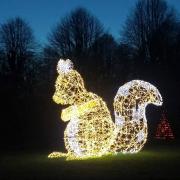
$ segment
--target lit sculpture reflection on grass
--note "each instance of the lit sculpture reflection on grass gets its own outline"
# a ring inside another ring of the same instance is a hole
[[[145,114],[145,109],[148,104],[162,105],[162,98],[156,87],[147,82],[139,80],[133,80],[120,87],[114,99],[114,105],[115,123],[112,121],[111,116],[106,104],[102,99],[102,98],[93,93],[86,90],[82,77],[77,71],[73,69],[73,63],[68,59],[66,60],[60,59],[57,66],[57,70],[59,74],[56,81],[55,88],[56,90],[53,96],[53,100],[58,104],[69,105],[69,107],[62,110],[61,119],[66,122],[69,121],[64,133],[64,142],[68,153],[54,152],[48,155],[49,158],[65,157],[68,159],[79,159],[93,157],[98,157],[110,153],[115,153],[119,152],[128,153],[135,153],[141,150],[146,141],[148,132],[147,131],[147,122]]]

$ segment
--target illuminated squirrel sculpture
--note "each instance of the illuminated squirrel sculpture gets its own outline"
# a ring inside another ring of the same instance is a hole
[[[106,104],[102,99],[102,98],[91,92],[88,92],[85,88],[83,80],[81,76],[77,71],[73,69],[73,63],[68,59],[66,60],[60,59],[57,66],[57,70],[59,74],[56,81],[55,88],[56,90],[53,96],[53,100],[58,104],[69,105],[69,107],[62,110],[61,119],[66,122],[69,121],[64,133],[64,139],[66,148],[68,152],[67,154],[56,152],[51,153],[48,157],[51,158],[64,156],[70,159],[76,158],[85,158],[104,155],[103,154],[120,152],[127,153],[135,153],[141,150],[146,141],[148,132],[147,131],[147,122],[145,114],[145,109],[148,104],[162,105],[162,98],[156,87],[149,83],[139,80],[134,80],[127,83],[120,87],[114,99],[114,105],[115,123],[112,121],[111,116]]]

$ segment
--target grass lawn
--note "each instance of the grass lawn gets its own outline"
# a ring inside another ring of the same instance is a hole
[[[6,154],[1,158],[0,167],[0,179],[53,179],[93,179],[135,179],[176,179],[180,180],[180,148],[174,148],[170,149],[170,148],[158,148],[143,150],[137,154],[125,154],[127,155],[120,154],[112,156],[107,156],[95,159],[91,159],[78,161],[66,161],[63,159],[47,159],[47,153],[12,154]]]

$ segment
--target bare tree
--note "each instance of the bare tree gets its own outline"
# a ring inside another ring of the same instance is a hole
[[[112,81],[113,67],[113,62],[115,58],[115,52],[117,45],[117,44],[113,37],[108,33],[104,33],[98,38],[96,40],[89,49],[88,52],[88,57],[86,60],[86,65],[85,69],[86,69],[85,75],[87,78],[88,84],[90,85],[90,89],[92,87],[96,87],[95,89],[91,89],[97,91],[102,92],[103,83],[105,86],[109,86],[107,84]]]
[[[123,42],[136,49],[139,55],[142,55],[142,57],[148,59],[152,61],[156,61],[160,58],[158,53],[157,50],[162,54],[161,50],[165,52],[165,50],[160,48],[164,45],[167,44],[168,37],[174,34],[175,21],[176,17],[175,16],[175,12],[171,7],[167,5],[166,1],[162,0],[138,0],[134,9],[129,16],[126,22],[126,24],[124,28],[123,37]]]
[[[112,72],[113,60],[114,62],[115,56],[115,52],[118,45],[117,44],[112,35],[107,33],[104,33],[103,35],[98,38],[90,49],[91,58],[97,60],[91,65],[93,65],[95,70],[95,68],[99,68],[99,71],[101,71],[103,76],[107,76],[111,74]]]
[[[79,61],[83,57],[87,55],[89,49],[96,40],[102,33],[103,32],[103,28],[99,20],[89,13],[86,9],[82,8],[77,8],[68,15],[64,17],[51,33],[49,36],[49,46],[50,52],[54,52],[51,54],[58,56],[58,58],[61,57],[68,58],[72,58],[77,61]],[[48,52],[47,49],[46,47],[46,52]]]
[[[11,19],[9,20],[5,23],[1,25],[0,30],[0,47],[2,55],[1,67],[3,72],[6,74],[13,75],[10,77],[12,77],[17,81],[22,81],[26,80],[31,73],[31,71],[33,68],[33,64],[32,59],[35,53],[34,48],[35,45],[34,38],[32,31],[29,25],[22,19],[18,17],[17,18]]]

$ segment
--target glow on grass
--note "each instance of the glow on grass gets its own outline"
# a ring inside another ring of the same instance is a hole
[[[69,121],[64,133],[64,139],[66,148],[68,152],[67,154],[56,152],[52,153],[48,156],[49,158],[62,157],[66,156],[69,159],[77,159],[101,156],[108,153],[115,153],[120,151],[124,153],[128,152],[131,153],[138,152],[143,146],[146,141],[147,135],[147,123],[145,115],[145,109],[148,103],[152,103],[156,105],[162,105],[162,99],[158,90],[152,84],[138,80],[133,80],[120,87],[114,99],[115,123],[111,119],[110,113],[105,102],[100,97],[93,93],[86,90],[82,77],[77,71],[73,69],[73,63],[69,60],[64,60],[60,59],[58,63],[57,70],[59,74],[56,81],[55,88],[56,90],[53,96],[53,99],[57,104],[68,105],[70,106],[62,110],[61,119],[66,122]]]

